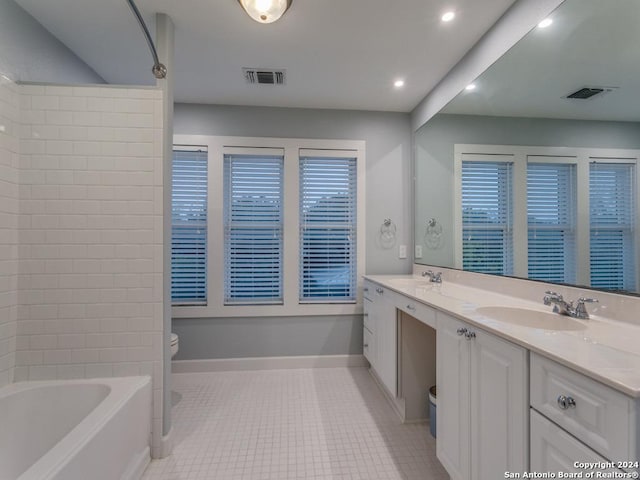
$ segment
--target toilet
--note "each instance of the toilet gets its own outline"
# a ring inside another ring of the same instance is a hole
[[[170,348],[171,352],[171,356],[172,358],[175,356],[179,349],[179,339],[178,335],[172,332],[171,335]]]

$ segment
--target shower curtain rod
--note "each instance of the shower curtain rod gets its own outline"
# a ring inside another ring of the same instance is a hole
[[[132,11],[137,19],[145,37],[153,58],[154,64],[152,68],[152,72],[157,79],[162,79],[166,77],[167,71],[166,66],[159,62],[159,61],[156,49],[147,27],[138,9],[133,0],[127,0],[128,3]]]

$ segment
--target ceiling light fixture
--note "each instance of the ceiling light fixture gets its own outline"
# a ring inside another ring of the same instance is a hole
[[[405,81],[401,79],[399,79],[394,82],[394,87],[399,88],[403,87],[405,85]]]
[[[553,23],[553,20],[551,18],[547,18],[543,20],[538,24],[539,29],[540,28],[545,28],[549,26]]]
[[[272,23],[278,20],[289,8],[291,6],[292,0],[237,0],[249,16],[256,21],[260,23]]]
[[[465,90],[470,91],[472,91],[476,89],[476,85],[472,83],[465,87]]]
[[[441,20],[444,22],[448,22],[454,19],[455,17],[455,12],[451,11],[448,11],[442,15]]]

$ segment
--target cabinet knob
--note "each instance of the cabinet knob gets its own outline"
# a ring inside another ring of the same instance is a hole
[[[368,292],[369,290],[369,288],[368,287],[364,287],[363,290],[364,292]]]
[[[370,346],[366,343],[364,344],[363,345],[364,348],[368,348]]]
[[[376,292],[379,294],[383,294],[384,292],[385,291],[381,288],[376,288]]]
[[[416,309],[416,307],[414,305],[410,304],[409,303],[406,307],[407,309],[412,311]]]
[[[476,333],[471,331],[465,333],[465,336],[467,340],[470,340],[476,337]]]
[[[560,395],[557,399],[558,406],[562,409],[565,410],[569,408],[574,408],[576,407],[576,403],[574,399],[570,396]]]
[[[457,329],[457,333],[460,337],[468,332],[467,328],[462,328],[462,327]]]

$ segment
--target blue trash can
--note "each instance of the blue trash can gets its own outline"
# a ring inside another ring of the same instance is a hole
[[[436,387],[435,385],[429,388],[429,412],[430,432],[433,437],[436,438],[436,422],[437,394]]]

